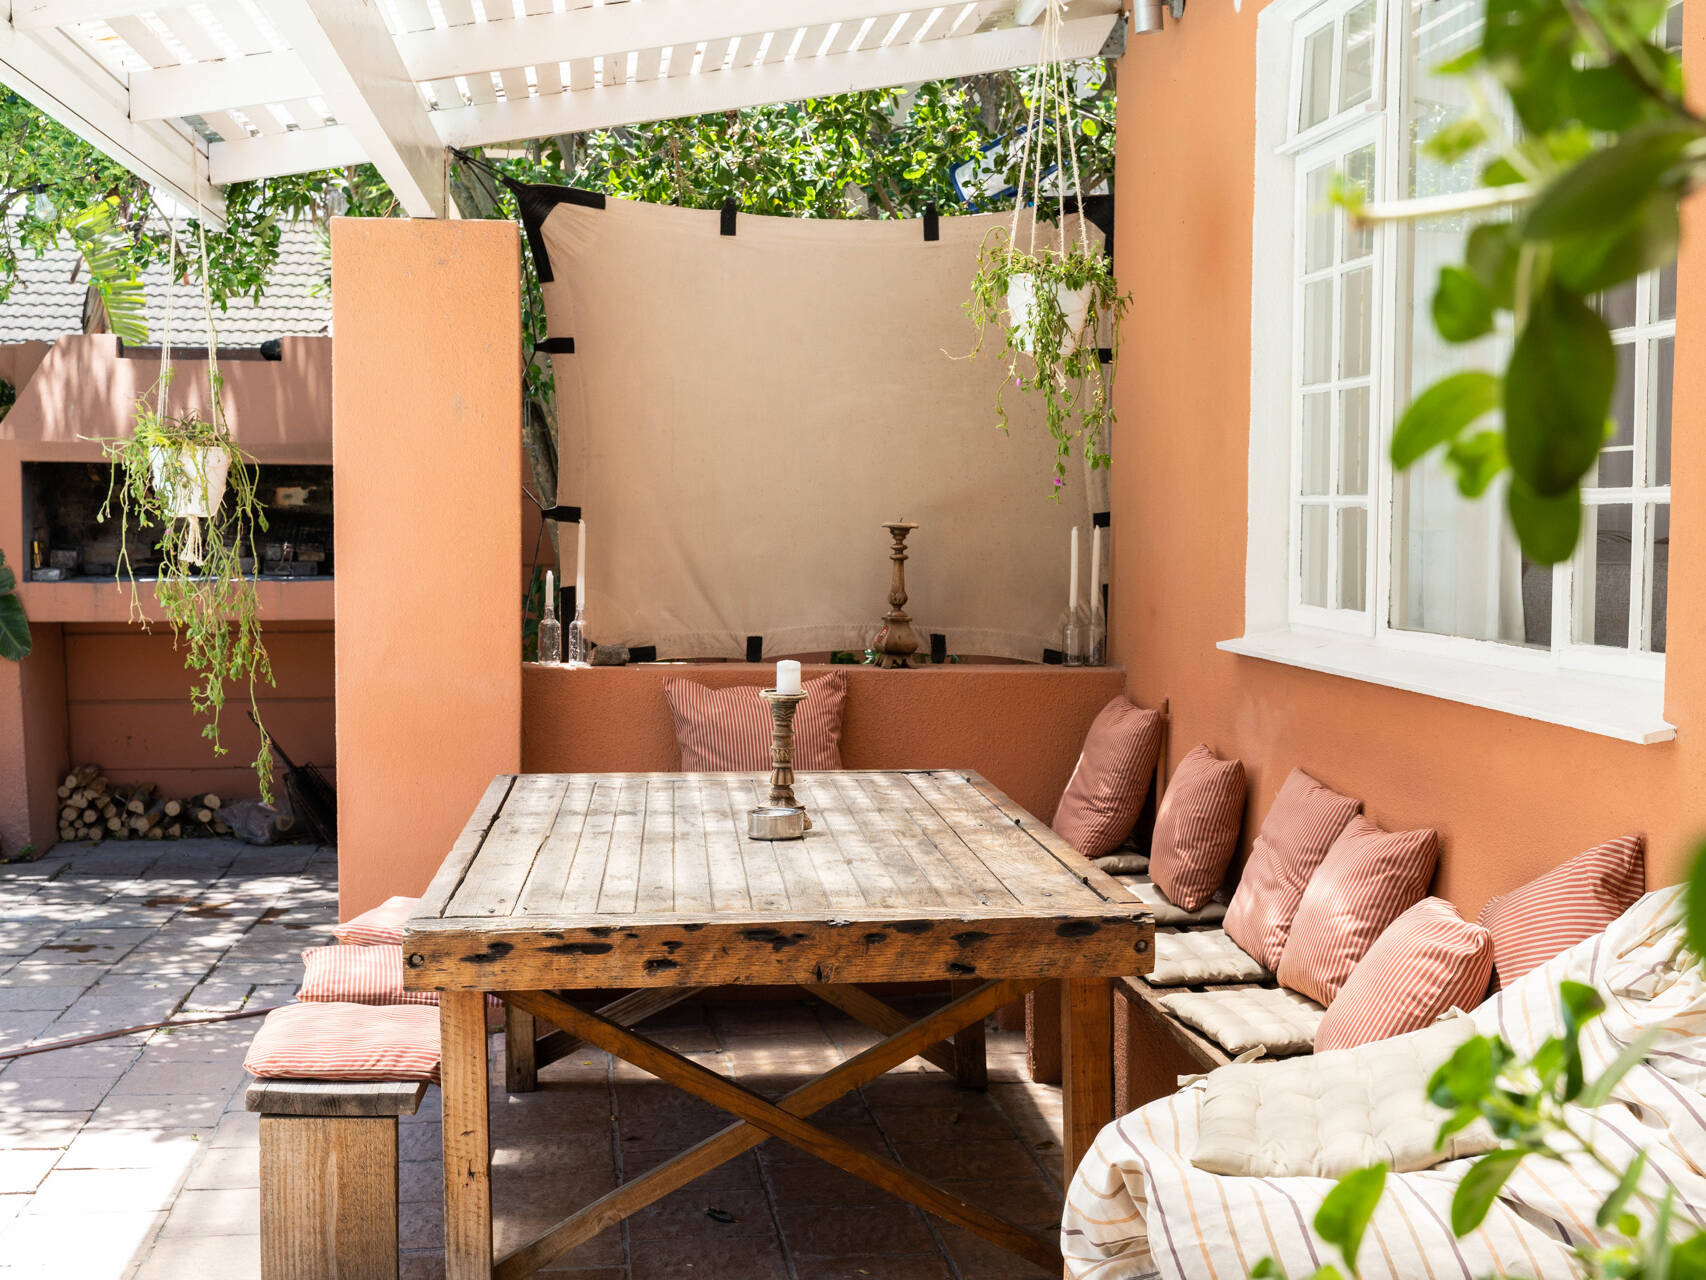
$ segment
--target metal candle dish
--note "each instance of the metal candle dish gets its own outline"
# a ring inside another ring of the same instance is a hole
[[[770,705],[773,723],[771,753],[773,766],[768,797],[765,804],[749,810],[748,835],[755,840],[801,839],[812,825],[803,806],[798,803],[794,794],[792,761],[794,752],[793,721],[798,704],[805,699],[805,693],[782,693],[774,689],[765,689],[758,694]]]

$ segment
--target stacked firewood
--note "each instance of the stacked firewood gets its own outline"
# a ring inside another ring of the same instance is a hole
[[[59,836],[62,840],[92,840],[173,839],[230,834],[231,827],[217,814],[223,802],[218,794],[206,793],[179,799],[165,796],[152,784],[116,785],[92,763],[68,772],[57,789],[60,801]]]

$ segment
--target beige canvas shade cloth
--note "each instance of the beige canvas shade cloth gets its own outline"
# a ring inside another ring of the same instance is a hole
[[[916,522],[906,572],[910,612],[922,641],[943,632],[950,652],[1038,660],[1057,640],[1067,594],[1069,529],[1081,527],[1081,593],[1087,596],[1091,511],[1105,509],[1107,476],[1075,458],[1059,501],[1051,501],[1053,447],[1034,396],[1010,394],[1011,434],[995,429],[994,395],[1005,376],[993,331],[987,356],[965,361],[975,334],[964,312],[982,240],[1011,214],[940,218],[940,239],[925,241],[922,220],[837,221],[738,216],[735,236],[722,236],[720,213],[609,199],[602,208],[559,202],[539,227],[553,277],[543,288],[551,338],[574,340],[573,353],[554,356],[560,419],[560,502],[581,505],[588,532],[585,625],[595,643],[657,644],[660,657],[741,657],[748,636],[762,636],[764,655],[866,647],[889,605],[889,537],[879,524],[900,518]]]

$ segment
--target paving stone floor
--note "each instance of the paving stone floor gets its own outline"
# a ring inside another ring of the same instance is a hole
[[[60,1280],[249,1280],[258,1276],[257,1119],[242,1110],[242,1056],[257,1023],[245,1020],[190,1030],[163,1031],[0,1062],[0,1280],[52,1275]],[[335,853],[299,846],[265,849],[215,841],[60,847],[39,863],[0,866],[0,1049],[180,1016],[274,1005],[293,997],[302,947],[319,943],[336,915]],[[550,1269],[589,1280],[845,1280],[998,1280],[1047,1274],[796,1150],[770,1141],[583,1246]],[[495,1243],[501,1252],[721,1127],[727,1116],[599,1053],[584,1050],[544,1070],[540,1092],[512,1097],[502,1091],[501,1037],[492,1037]],[[964,1190],[980,1204],[1043,1231],[1059,1220],[1060,1092],[1024,1081],[1022,1037],[990,1029],[990,1090],[969,1093],[917,1059],[819,1113],[829,1129]],[[772,1097],[789,1090],[877,1039],[836,1012],[803,999],[683,1004],[650,1024],[662,1042]],[[441,1276],[442,1217],[437,1090],[401,1130],[401,1235],[403,1280]]]

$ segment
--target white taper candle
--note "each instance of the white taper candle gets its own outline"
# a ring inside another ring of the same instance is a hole
[[[1097,526],[1092,529],[1088,603],[1092,614],[1096,608],[1101,597],[1101,571],[1102,529]]]
[[[584,518],[578,524],[578,544],[576,566],[576,600],[577,612],[584,611],[586,596],[585,584],[586,580],[586,571],[587,527]]]
[[[1069,595],[1068,604],[1069,611],[1077,607],[1078,591],[1079,559],[1079,531],[1076,526],[1071,529],[1070,553]]]
[[[553,591],[554,582],[553,571],[548,569],[545,576],[545,587],[544,594],[545,610],[547,614],[554,614],[555,608],[555,599]]]

